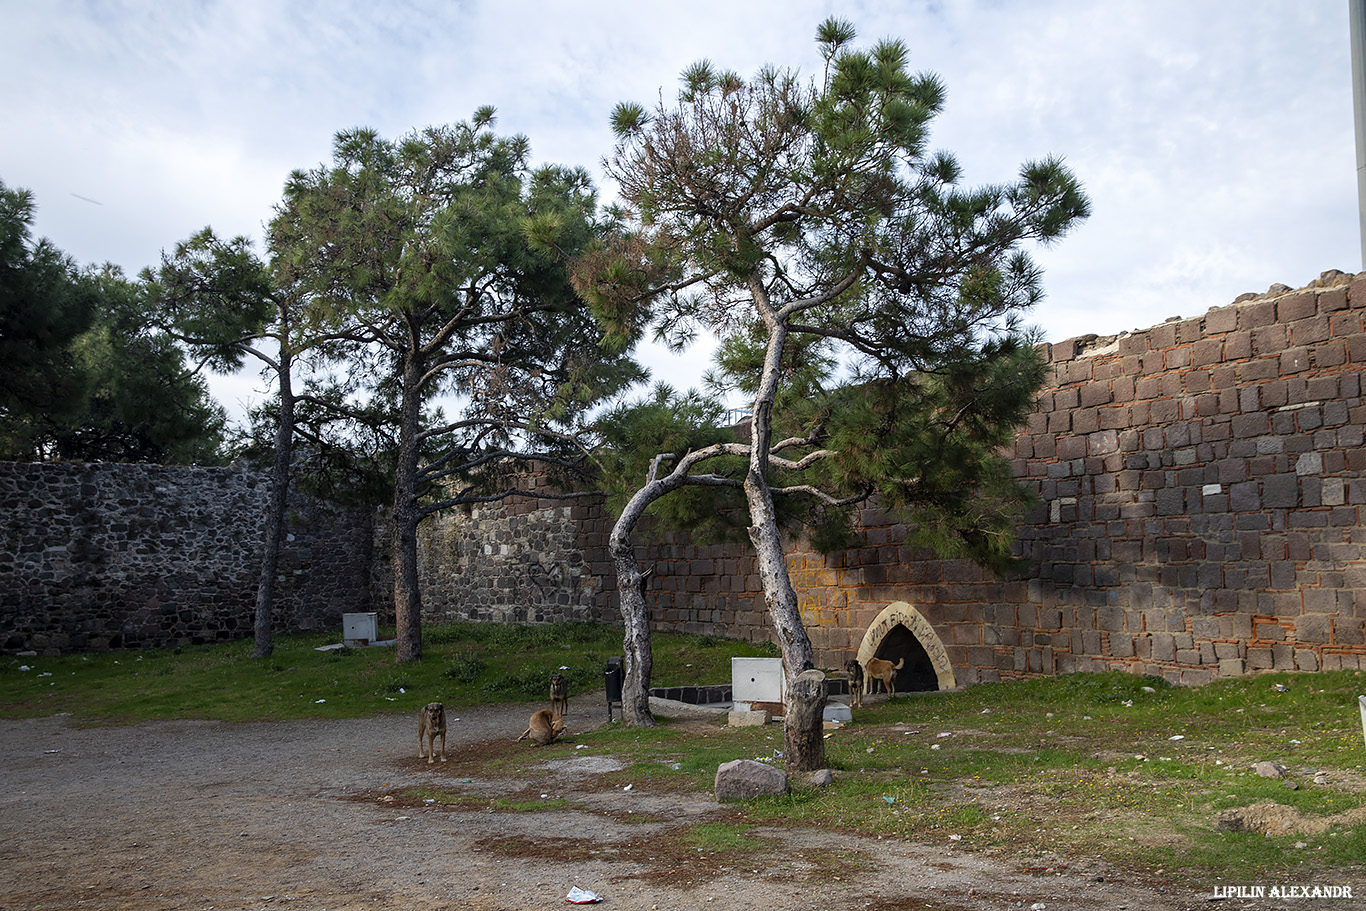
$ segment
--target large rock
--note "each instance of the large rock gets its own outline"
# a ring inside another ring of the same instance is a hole
[[[1268,761],[1264,761],[1254,764],[1252,768],[1258,776],[1266,778],[1285,778],[1286,768],[1278,763]]]
[[[788,788],[788,777],[784,770],[760,762],[749,760],[736,760],[719,765],[715,779],[715,795],[719,803],[738,801],[763,796],[787,794]]]

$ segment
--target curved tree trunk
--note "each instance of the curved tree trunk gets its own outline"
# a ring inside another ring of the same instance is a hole
[[[613,560],[616,576],[620,610],[625,630],[623,644],[625,661],[622,700],[622,714],[625,724],[634,727],[652,727],[656,725],[649,703],[653,660],[648,609],[644,597],[644,579],[632,548],[631,535],[638,521],[650,504],[676,486],[655,478],[653,468],[645,486],[632,497],[618,518],[609,536],[608,551]]]
[[[273,654],[273,606],[280,545],[285,535],[285,524],[291,473],[294,414],[294,398],[290,373],[292,365],[287,343],[282,341],[279,360],[280,414],[276,435],[272,481],[265,532],[264,551],[255,607],[253,657],[264,658]]]
[[[650,727],[656,723],[649,707],[649,692],[652,670],[652,651],[648,611],[644,598],[644,581],[654,569],[641,573],[632,548],[630,535],[650,504],[672,491],[689,484],[727,482],[714,478],[703,479],[690,476],[691,467],[710,458],[736,451],[728,444],[718,444],[684,454],[669,474],[661,478],[656,477],[660,461],[674,457],[672,453],[659,454],[652,464],[646,484],[634,494],[617,520],[609,537],[608,547],[616,572],[620,608],[625,628],[624,645],[626,664],[623,686],[623,718],[629,726]]]
[[[622,696],[622,716],[625,723],[633,727],[652,727],[657,725],[650,708],[650,690],[653,661],[649,614],[644,597],[645,579],[627,541],[624,547],[612,547],[624,628],[624,642],[625,661]]]

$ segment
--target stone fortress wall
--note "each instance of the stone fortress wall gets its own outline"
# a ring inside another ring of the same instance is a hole
[[[1194,683],[1253,671],[1366,668],[1366,445],[1362,373],[1366,358],[1366,277],[1327,273],[1311,286],[1294,291],[1281,285],[1191,319],[1179,319],[1116,337],[1074,339],[1047,347],[1053,376],[1013,447],[1014,472],[1040,499],[1021,523],[1019,549],[1030,565],[1018,578],[998,579],[969,563],[941,560],[903,545],[905,531],[871,508],[861,515],[863,545],[829,560],[794,541],[787,559],[820,664],[840,668],[891,605],[907,603],[939,640],[922,643],[928,652],[946,654],[959,684],[1024,676],[1119,668]],[[443,546],[441,571],[427,576],[428,601],[441,617],[614,617],[614,583],[605,545],[610,520],[599,507],[542,503],[485,506],[473,520],[447,515],[428,541],[467,541],[460,552]],[[772,636],[752,559],[741,546],[698,546],[679,533],[639,548],[642,563],[658,567],[647,596],[654,628],[723,633],[761,641]],[[522,530],[534,527],[543,535],[577,535],[575,547],[551,553]],[[500,587],[511,615],[483,608],[490,584]],[[558,584],[533,592],[531,576]]]
[[[1053,375],[1011,453],[1015,472],[1040,498],[1019,526],[1020,550],[1030,567],[1017,578],[999,579],[968,563],[941,560],[903,545],[904,531],[871,508],[861,515],[862,545],[829,560],[794,541],[787,559],[820,664],[836,668],[862,648],[870,630],[911,626],[943,680],[962,684],[1033,675],[1120,668],[1190,683],[1266,669],[1366,668],[1366,404],[1361,393],[1366,350],[1366,277],[1329,273],[1297,291],[1279,286],[1206,313],[1111,338],[1074,339],[1047,347]],[[238,469],[173,469],[142,466],[0,465],[0,646],[93,649],[250,636],[266,480]],[[614,578],[605,547],[611,518],[592,501],[518,498],[440,516],[421,527],[421,568],[427,619],[468,619],[488,622],[619,621]],[[288,629],[337,625],[343,611],[372,610],[393,618],[386,538],[381,522],[300,505],[279,614]],[[641,562],[657,567],[647,597],[655,628],[769,639],[771,632],[752,558],[741,546],[695,544],[683,533],[667,533],[640,547]]]
[[[0,647],[7,651],[72,651],[193,644],[252,636],[269,479],[243,468],[203,468],[113,464],[37,464],[0,462]],[[368,609],[372,514],[341,511],[297,498],[291,506],[287,540],[281,553],[275,613],[283,629],[339,628],[343,611]]]

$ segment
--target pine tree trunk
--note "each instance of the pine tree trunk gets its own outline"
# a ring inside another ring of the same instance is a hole
[[[625,724],[634,727],[652,727],[656,725],[649,703],[653,661],[648,609],[645,601],[642,575],[631,544],[631,534],[647,506],[670,489],[652,476],[643,488],[632,497],[618,518],[609,536],[608,549],[613,560],[616,576],[620,611],[623,619],[625,661],[622,698],[622,714]]]
[[[828,696],[828,684],[824,675],[820,670],[811,669],[800,674],[788,692],[785,720],[785,745],[786,767],[789,773],[813,772],[826,767],[824,744],[824,728],[823,715]]]
[[[787,334],[787,326],[767,305],[767,298],[761,284],[756,281],[750,286],[770,334],[765,361],[751,417],[750,462],[744,485],[751,521],[748,533],[755,550],[766,606],[778,636],[788,694],[796,692],[799,677],[814,666],[814,651],[801,618],[797,596],[791,584],[785,557],[781,531],[767,478],[772,442],[772,417]],[[824,766],[822,714],[825,698],[822,694],[813,722],[811,713],[787,713],[785,727],[789,751],[787,762],[797,769],[817,769]]]
[[[393,512],[394,595],[396,627],[396,663],[417,662],[422,656],[421,619],[421,594],[419,584],[417,549],[417,527],[421,517],[418,505],[417,479],[419,451],[417,442],[420,404],[418,381],[421,371],[410,357],[404,368],[404,387],[400,409],[399,448],[396,467]]]
[[[624,723],[633,727],[653,727],[657,724],[651,712],[649,690],[651,685],[653,660],[648,609],[644,597],[644,580],[636,560],[628,544],[625,548],[613,550],[624,631],[625,662],[622,695],[622,715]]]
[[[291,473],[294,414],[294,398],[290,373],[292,364],[286,344],[280,346],[279,370],[280,394],[280,416],[276,434],[272,482],[266,521],[264,551],[258,585],[254,619],[254,658],[269,657],[273,652],[273,605],[280,547],[285,535],[285,524]]]

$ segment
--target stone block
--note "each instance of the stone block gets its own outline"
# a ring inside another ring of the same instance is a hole
[[[741,759],[721,764],[718,768],[714,783],[715,796],[718,803],[734,802],[764,796],[778,796],[788,793],[788,777],[785,771],[764,763]]]
[[[1175,657],[1175,640],[1173,634],[1162,632],[1152,634],[1152,659],[1156,661],[1173,661]]]
[[[1299,481],[1297,475],[1286,473],[1271,475],[1262,479],[1262,505],[1268,508],[1283,508],[1290,509],[1299,506]]]
[[[1245,331],[1238,331],[1227,336],[1225,340],[1224,357],[1228,362],[1249,359],[1253,354],[1252,333]]]
[[[1284,296],[1276,300],[1276,318],[1278,322],[1283,324],[1313,316],[1317,313],[1317,300],[1313,290],[1301,290]]]
[[[1258,355],[1265,356],[1277,355],[1276,374],[1280,374],[1279,354],[1286,349],[1287,334],[1284,326],[1274,324],[1257,328],[1253,332],[1253,346]]]
[[[728,713],[727,725],[736,727],[757,726],[763,726],[769,724],[770,718],[768,711],[735,710]]]
[[[1305,614],[1295,620],[1295,637],[1297,641],[1309,643],[1327,643],[1331,640],[1332,624],[1331,614]]]
[[[1310,318],[1296,321],[1289,324],[1291,346],[1308,346],[1327,340],[1330,336],[1329,319],[1325,316],[1317,316]]]
[[[1311,359],[1310,350],[1306,348],[1293,348],[1281,352],[1279,368],[1282,376],[1290,376],[1301,373],[1311,367]]]
[[[1244,675],[1246,672],[1246,664],[1244,660],[1240,658],[1229,658],[1218,661],[1219,677],[1235,677]]]
[[[1242,647],[1240,644],[1232,642],[1216,642],[1214,645],[1216,659],[1220,661],[1239,657]]]

